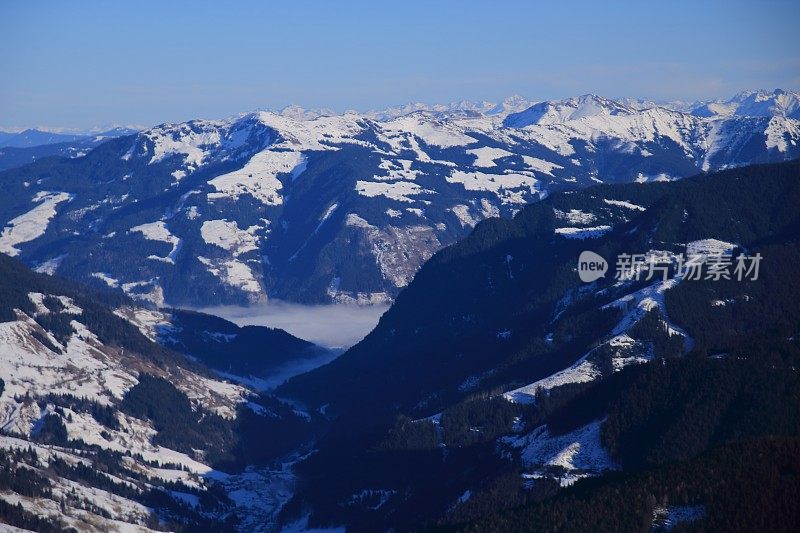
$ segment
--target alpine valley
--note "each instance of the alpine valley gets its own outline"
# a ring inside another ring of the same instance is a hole
[[[535,103],[515,96],[499,104],[465,102],[448,105],[413,105],[369,113],[350,112],[340,115],[291,107],[279,112],[255,112],[220,121],[200,120],[159,126],[104,142],[89,150],[96,140],[70,139],[80,145],[49,144],[52,155],[0,173],[0,251],[18,257],[41,272],[54,273],[89,284],[119,287],[128,295],[160,304],[201,306],[260,302],[272,298],[306,303],[389,302],[410,282],[418,268],[438,250],[467,235],[479,220],[494,216],[509,217],[529,203],[558,191],[573,190],[599,183],[668,181],[710,171],[756,163],[788,160],[800,156],[800,98],[796,92],[744,92],[724,101],[656,105],[633,100],[615,101],[593,95]],[[35,136],[18,134],[4,142],[30,150]],[[34,159],[34,155],[15,156],[0,160],[4,168]]]
[[[226,120],[170,124],[101,141],[85,153],[55,152],[0,172],[0,464],[0,529],[11,531],[577,531],[796,531],[800,518],[800,107],[799,94],[781,91],[744,93],[725,101],[660,105],[590,96],[536,103],[516,97],[499,104],[416,105],[370,113],[258,112]],[[343,353],[327,350],[276,328],[240,325],[183,307],[262,302],[270,297],[304,303],[392,303],[371,333]],[[682,256],[717,257],[722,253],[762,258],[757,276],[694,279],[679,268]],[[613,276],[614,260],[628,253],[653,259],[661,274]],[[609,261],[612,271],[588,284],[578,277],[578,256],[588,249]]]

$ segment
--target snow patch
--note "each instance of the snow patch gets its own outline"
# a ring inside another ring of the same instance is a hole
[[[416,183],[408,181],[386,182],[370,182],[360,180],[356,182],[355,189],[361,196],[371,197],[382,196],[397,201],[411,203],[417,201],[409,196],[424,194],[434,194],[434,191],[424,189]]]
[[[458,219],[462,227],[474,227],[478,221],[470,215],[470,211],[468,206],[461,204],[452,207],[450,210]]]
[[[476,160],[472,165],[479,167],[495,167],[496,165],[495,160],[514,155],[513,153],[503,149],[491,147],[483,147],[475,149],[467,150],[467,153],[475,156]]]
[[[612,205],[622,207],[633,210],[644,211],[647,209],[642,206],[625,201],[605,199],[603,199],[603,202],[609,205]]]
[[[571,224],[578,225],[589,224],[595,221],[596,217],[594,214],[585,212],[577,209],[572,209],[568,212],[564,212],[554,208],[554,214],[557,219],[567,221]]]
[[[283,186],[277,175],[282,174],[291,174],[294,178],[305,169],[305,157],[301,152],[265,150],[254,155],[245,165],[242,169],[219,176],[209,181],[217,192],[207,194],[209,200],[228,199],[235,199],[244,194],[249,194],[265,205],[272,206],[280,205],[284,202],[280,192]]]
[[[570,485],[580,478],[601,473],[605,471],[619,469],[618,465],[612,460],[602,445],[600,438],[600,431],[603,420],[597,420],[563,435],[552,435],[546,425],[540,426],[527,435],[520,437],[505,437],[500,441],[519,451],[523,464],[530,469],[554,469],[553,475],[559,480],[562,486]]]
[[[601,225],[599,226],[582,228],[570,227],[556,228],[554,231],[556,234],[569,239],[588,239],[599,238],[610,230],[612,226],[606,225]]]
[[[101,280],[107,285],[112,288],[119,288],[119,281],[105,273],[101,272],[95,272],[90,275],[93,277]]]
[[[536,195],[536,188],[537,180],[529,175],[515,173],[499,174],[491,174],[480,172],[465,172],[455,169],[445,180],[450,183],[460,183],[468,191],[487,191],[495,193],[504,204],[523,204]]]
[[[503,394],[504,398],[513,403],[528,404],[534,404],[537,392],[545,392],[557,387],[569,384],[590,382],[601,376],[602,372],[597,368],[595,364],[588,360],[589,353],[587,353],[571,366],[528,385],[510,391]]]
[[[251,226],[245,230],[240,229],[235,221],[221,220],[208,220],[203,222],[201,229],[201,236],[206,243],[223,249],[231,253],[235,256],[251,251],[258,250],[258,237],[254,234],[259,228],[259,226]]]
[[[180,249],[181,243],[181,239],[171,234],[164,221],[155,221],[157,222],[148,223],[129,228],[128,233],[141,233],[145,239],[164,242],[171,244],[173,248],[166,257],[152,255],[147,258],[165,262],[171,264],[175,264],[175,258]]]
[[[0,252],[12,256],[17,256],[21,252],[16,246],[20,244],[32,241],[44,235],[51,220],[56,215],[58,203],[73,200],[73,195],[63,192],[38,192],[32,201],[39,204],[29,211],[10,220],[0,235]]]
[[[730,254],[738,245],[715,239],[703,239],[690,242],[686,246],[686,252],[687,256],[696,255],[717,255]]]
[[[243,262],[236,259],[228,259],[218,260],[199,256],[198,259],[202,264],[206,266],[208,271],[228,285],[249,293],[255,294],[259,294],[263,292],[260,284],[255,277],[250,267]]]

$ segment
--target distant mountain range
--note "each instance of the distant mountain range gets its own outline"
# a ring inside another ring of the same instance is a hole
[[[56,133],[32,129],[14,133],[0,131],[0,171],[25,165],[43,157],[54,156],[73,158],[84,155],[90,150],[107,140],[121,136],[134,134],[137,130],[125,127],[116,127],[111,129],[90,134],[72,134]]]
[[[377,112],[334,114],[291,107],[279,113],[255,112],[220,121],[199,120],[164,125],[104,142],[92,149],[69,154],[72,159],[44,159],[0,173],[0,251],[17,256],[38,269],[93,283],[118,287],[131,296],[159,303],[202,305],[262,301],[269,297],[302,302],[380,302],[393,300],[432,253],[468,234],[478,221],[493,216],[509,217],[527,204],[558,191],[580,189],[593,184],[668,181],[704,172],[756,163],[784,161],[800,156],[799,94],[778,90],[740,93],[729,100],[665,106],[634,100],[617,101],[593,95],[537,103],[515,96],[501,103],[416,104]]]
[[[61,143],[72,142],[84,138],[80,135],[62,134],[43,131],[32,129],[14,133],[0,131],[0,148],[4,147],[25,148],[36,146]]]
[[[18,132],[12,132],[0,131],[0,148],[30,148],[40,146],[56,144],[71,143],[78,141],[85,141],[93,140],[96,142],[126,135],[135,134],[138,130],[127,127],[114,127],[110,129],[91,133],[59,133],[34,129],[28,129]]]

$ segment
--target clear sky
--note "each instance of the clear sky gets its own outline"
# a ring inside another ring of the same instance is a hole
[[[446,102],[463,99],[496,101],[515,93],[536,99],[561,98],[591,92],[611,97],[632,96],[663,100],[726,97],[746,88],[800,88],[800,0],[658,2],[586,1],[397,1],[201,1],[83,1],[1,0],[0,5],[0,126],[88,127],[115,123],[145,125],[196,118],[217,118],[260,108],[280,108],[286,105],[366,110],[415,101]]]

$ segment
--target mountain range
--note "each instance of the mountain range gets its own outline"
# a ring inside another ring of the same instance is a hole
[[[110,129],[97,131],[90,134],[84,133],[59,133],[30,129],[19,132],[8,132],[0,131],[0,171],[25,165],[43,157],[55,156],[62,157],[79,157],[86,154],[89,150],[110,139],[122,136],[134,134],[137,130],[125,127],[115,127]]]
[[[800,259],[800,160],[708,172],[674,181],[603,184],[552,193],[509,216],[480,221],[467,236],[431,255],[367,337],[341,355],[322,360],[309,343],[270,328],[242,328],[218,318],[177,309],[148,309],[122,292],[34,272],[18,259],[0,256],[0,522],[37,531],[177,530],[288,531],[320,528],[356,531],[437,529],[452,531],[553,529],[567,531],[757,530],[793,531],[800,520],[800,375],[800,279],[795,272]],[[622,256],[638,254],[660,267],[658,276],[608,274],[588,283],[579,277],[579,256],[588,249],[614,265]],[[709,262],[720,254],[763,258],[758,276],[690,276],[680,267],[683,255],[698,256]],[[288,362],[304,364],[313,358],[316,368],[295,373],[279,386],[265,381]]]
[[[313,432],[315,420],[289,405],[222,378],[201,361],[218,366],[219,345],[233,346],[245,357],[247,342],[258,341],[260,359],[250,356],[249,364],[265,368],[269,359],[282,361],[309,349],[308,343],[268,328],[252,327],[242,333],[235,325],[211,317],[175,312],[167,314],[141,308],[122,294],[100,291],[31,271],[14,259],[0,253],[0,515],[0,529],[48,531],[189,530],[230,530],[238,515],[252,521],[270,521],[287,497],[289,473],[270,467],[275,459],[294,452]],[[170,331],[176,351],[153,342],[160,332]]]
[[[104,140],[127,135],[135,134],[138,130],[128,127],[117,126],[106,129],[99,128],[89,132],[79,132],[71,133],[50,131],[35,129],[28,129],[16,132],[6,131],[0,131],[0,148],[30,148],[56,144],[65,144],[79,142],[87,142],[91,140],[97,143]]]
[[[533,525],[568,531],[630,531],[660,527],[663,522],[696,522],[702,530],[750,529],[763,519],[770,529],[790,530],[800,514],[794,498],[800,465],[792,454],[799,444],[800,384],[797,373],[800,279],[793,273],[800,255],[800,164],[752,166],[665,183],[598,185],[575,192],[556,193],[523,209],[512,218],[483,220],[468,237],[432,256],[367,337],[331,363],[291,379],[275,392],[325,413],[332,425],[316,446],[319,451],[298,469],[305,482],[285,510],[287,519],[310,512],[315,528],[345,524],[356,531],[417,527],[424,524],[467,530],[529,531]],[[692,278],[678,268],[681,255],[708,257],[723,253],[761,255],[764,261],[758,279]],[[614,258],[638,253],[664,266],[664,276],[613,276]],[[588,249],[609,260],[613,272],[589,284],[578,279],[578,257]]]
[[[163,125],[109,140],[72,156],[45,158],[0,172],[0,251],[18,257],[38,270],[93,284],[118,288],[129,296],[161,305],[203,306],[211,304],[260,302],[273,298],[307,303],[392,302],[433,253],[467,235],[480,220],[498,216],[509,218],[527,204],[559,191],[578,189],[600,183],[671,181],[696,174],[750,164],[788,160],[799,156],[800,118],[798,93],[779,90],[745,92],[723,101],[660,105],[634,100],[617,101],[592,95],[538,103],[514,96],[499,104],[465,102],[440,106],[417,104],[377,112],[344,114],[288,108],[280,112],[254,112],[223,120],[201,120]]]

